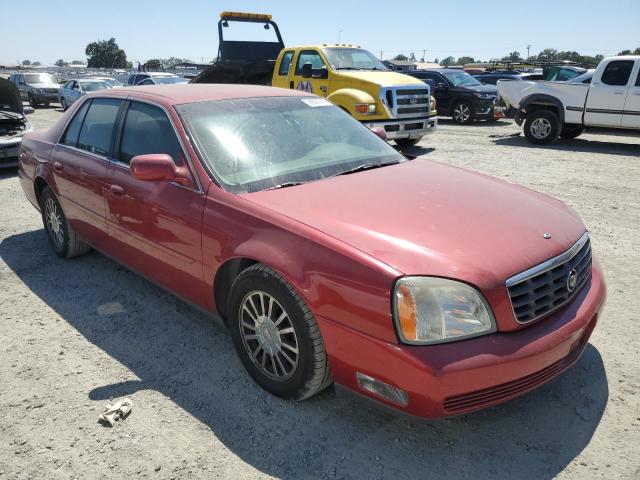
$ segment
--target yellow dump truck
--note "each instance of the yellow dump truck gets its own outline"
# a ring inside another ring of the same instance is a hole
[[[217,61],[191,82],[198,83],[242,83],[271,85],[275,87],[304,90],[326,98],[343,109],[370,128],[379,127],[384,129],[388,138],[403,146],[416,144],[425,134],[435,131],[437,124],[437,116],[429,85],[410,76],[390,71],[370,52],[358,46],[341,44],[285,47],[278,27],[269,15],[232,12],[223,12],[218,25],[219,37],[219,51]],[[267,30],[272,30],[276,38],[271,41],[226,40],[224,33],[235,22],[261,24]]]

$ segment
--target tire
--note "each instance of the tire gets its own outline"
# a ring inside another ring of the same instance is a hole
[[[406,138],[400,139],[395,139],[395,143],[400,147],[409,147],[414,146],[418,144],[422,138],[421,136],[421,138],[413,139]]]
[[[37,106],[38,105],[35,99],[31,93],[29,93],[28,96],[28,101],[30,106],[35,109]]]
[[[332,380],[326,353],[319,328],[312,313],[299,295],[282,276],[262,264],[255,264],[240,273],[233,283],[229,300],[229,325],[234,345],[243,364],[250,375],[265,390],[281,398],[301,400],[312,396],[331,384]]]
[[[564,139],[574,139],[583,133],[584,129],[582,126],[574,126],[564,125],[560,133],[560,137]]]
[[[465,101],[459,101],[454,104],[452,111],[452,117],[455,122],[459,124],[468,124],[473,122],[475,114],[473,107],[469,102]]]
[[[560,123],[556,114],[549,110],[537,110],[527,115],[524,124],[524,133],[526,137],[531,143],[539,145],[549,144],[557,138],[560,132]]]
[[[40,203],[43,223],[50,243],[55,253],[62,258],[70,258],[84,254],[90,251],[91,247],[86,243],[80,239],[69,225],[62,209],[54,193],[49,187],[45,187],[40,196]]]
[[[63,111],[66,111],[68,108],[68,106],[65,98],[63,96],[61,99],[61,106]]]

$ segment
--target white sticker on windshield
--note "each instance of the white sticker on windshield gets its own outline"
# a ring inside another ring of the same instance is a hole
[[[330,106],[331,104],[330,102],[322,98],[304,98],[300,100],[309,106],[312,107]]]

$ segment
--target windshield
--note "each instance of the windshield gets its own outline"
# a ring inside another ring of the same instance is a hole
[[[109,84],[110,86],[115,87],[119,87],[124,85],[116,79],[108,78],[104,78],[106,79],[99,79]]]
[[[44,73],[38,74],[24,74],[25,79],[25,83],[32,84],[38,83],[53,84],[57,84],[56,79],[52,75]]]
[[[388,70],[383,63],[367,50],[356,48],[325,48],[322,50],[333,69],[337,70],[341,69],[362,70]]]
[[[454,87],[463,86],[476,86],[483,85],[479,81],[472,76],[465,72],[462,71],[458,72],[447,72],[443,75],[452,83]]]
[[[111,87],[107,82],[103,81],[81,81],[80,84],[83,91],[88,92],[111,88]]]
[[[154,76],[153,79],[154,80],[156,84],[173,84],[186,83],[189,81],[188,80],[178,77],[164,77]]]
[[[343,111],[324,99],[313,97],[267,97],[203,102],[180,105],[176,107],[205,164],[225,189],[237,193],[253,192],[291,183],[303,183],[330,177],[364,165],[370,166],[407,161],[397,151]]]

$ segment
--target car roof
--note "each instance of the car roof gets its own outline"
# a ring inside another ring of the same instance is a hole
[[[408,72],[401,72],[404,73],[420,72],[441,73],[445,73],[460,72],[467,73],[463,71],[465,70],[460,69],[444,68],[436,68],[432,69],[420,69],[412,70]]]
[[[188,84],[158,85],[127,87],[92,93],[87,96],[92,97],[120,97],[135,100],[135,98],[153,100],[168,105],[176,105],[214,100],[221,100],[266,97],[308,97],[313,95],[302,91],[255,85],[233,84]]]

